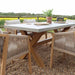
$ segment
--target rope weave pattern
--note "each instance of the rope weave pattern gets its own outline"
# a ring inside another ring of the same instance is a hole
[[[69,51],[74,52],[75,52],[75,39],[74,32],[65,32],[61,33],[57,33],[53,36],[55,36],[54,44],[54,48],[55,47]]]
[[[9,36],[8,47],[8,51],[7,58],[9,58],[21,53],[26,53],[24,52],[28,51],[28,39],[29,41],[28,36],[22,35],[16,35],[10,34]],[[0,52],[2,56],[2,52],[1,52],[3,48],[4,38],[2,37],[0,37]]]

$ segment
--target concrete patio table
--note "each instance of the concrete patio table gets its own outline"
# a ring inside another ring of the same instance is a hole
[[[56,30],[60,28],[64,28],[63,32],[64,31],[68,30],[71,26],[75,26],[75,24],[73,23],[71,23],[67,24],[69,23],[64,24],[60,24],[54,23],[47,25],[36,25],[33,23],[31,24],[15,24],[7,25],[3,26],[6,28],[10,28],[18,30],[20,30],[23,35],[28,35],[27,32],[32,32],[33,34],[34,35],[30,37],[33,39],[30,39],[30,47],[31,51],[29,52],[31,52],[34,59],[38,65],[39,66],[43,68],[45,67],[44,63],[42,59],[38,53],[37,54],[35,49],[34,51],[34,48],[35,46],[49,42],[53,39],[51,38],[47,40],[47,39],[43,41],[39,42],[38,41],[42,35],[46,33],[47,31],[54,30],[56,32],[58,31]]]
[[[10,28],[20,30],[26,31],[27,33],[27,31],[34,32],[38,33],[47,31],[56,29],[69,27],[74,26],[75,26],[75,23],[66,23],[64,24],[54,23],[47,25],[36,25],[33,23],[31,24],[15,24],[7,25],[3,26],[6,28]]]

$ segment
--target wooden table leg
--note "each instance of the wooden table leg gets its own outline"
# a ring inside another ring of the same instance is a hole
[[[43,61],[39,54],[35,52],[37,51],[34,50],[34,46],[38,41],[42,35],[46,33],[47,32],[43,32],[41,33],[33,33],[32,41],[31,39],[30,42],[30,52],[31,52],[34,59],[38,65],[39,66],[43,68],[45,68],[44,62]],[[25,31],[21,31],[22,34],[25,35],[26,35]]]
[[[44,62],[43,61],[41,57],[39,57],[41,56],[37,54],[39,53],[36,53],[34,49],[31,47],[31,52],[34,59],[38,65],[39,66],[43,68],[45,68]]]
[[[25,31],[21,31],[23,30],[20,31],[22,35],[27,35],[27,32]]]
[[[40,38],[44,33],[34,33],[33,39],[30,41],[31,47],[31,52],[34,59],[38,65],[39,66],[43,68],[45,68],[44,62],[43,61],[39,54],[35,52],[37,51],[34,50],[34,45],[37,43]]]

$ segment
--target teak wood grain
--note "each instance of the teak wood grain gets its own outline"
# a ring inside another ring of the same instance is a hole
[[[4,36],[5,37],[4,41],[3,50],[2,58],[1,65],[1,71],[0,75],[5,75],[6,65],[7,54],[8,46],[8,39],[9,39],[8,35],[1,35],[0,33],[0,36]]]

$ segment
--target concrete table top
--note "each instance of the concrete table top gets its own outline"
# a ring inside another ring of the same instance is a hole
[[[68,27],[75,26],[75,23],[66,23],[62,24],[54,23],[47,25],[36,25],[33,23],[31,24],[13,24],[3,26],[6,28],[10,28],[14,29],[27,31],[34,32],[42,32],[51,30],[55,29]]]

